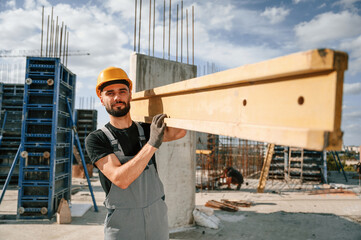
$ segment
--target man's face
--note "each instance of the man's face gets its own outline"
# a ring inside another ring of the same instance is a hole
[[[111,115],[115,117],[121,117],[127,115],[130,109],[131,93],[129,92],[129,88],[124,84],[112,84],[110,85],[105,87],[101,93],[101,101],[107,112]]]

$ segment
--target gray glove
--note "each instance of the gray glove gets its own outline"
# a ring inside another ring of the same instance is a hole
[[[164,119],[166,116],[166,114],[159,114],[154,116],[150,127],[150,137],[148,143],[149,144],[154,147],[157,148],[159,148],[162,143],[164,135],[164,131],[166,127],[166,124],[164,123]]]

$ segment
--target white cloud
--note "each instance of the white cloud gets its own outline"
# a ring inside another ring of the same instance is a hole
[[[263,16],[269,19],[272,24],[280,23],[281,22],[289,15],[290,11],[289,9],[286,9],[282,7],[267,7],[263,13],[261,13],[261,16]]]
[[[308,22],[303,22],[295,26],[294,29],[299,45],[303,48],[320,48],[333,42],[357,36],[361,33],[361,16],[351,12],[347,11],[342,12],[338,13],[329,12],[318,15]]]
[[[322,3],[318,8],[319,9],[323,8],[327,6],[326,3]]]
[[[344,83],[344,93],[347,94],[353,94],[358,95],[356,94],[361,94],[361,83],[349,83],[351,84]]]
[[[6,6],[10,8],[15,8],[16,6],[16,1],[14,0],[10,0],[6,2]]]
[[[104,5],[110,13],[121,13],[123,18],[124,17],[128,19],[133,19],[134,17],[134,11],[135,5],[134,1],[126,1],[112,0],[111,0],[104,1]],[[142,14],[147,13],[145,14],[149,14],[149,1],[143,1],[142,4]],[[140,1],[138,1],[138,7],[137,5],[138,11],[138,17],[139,15],[139,9]],[[142,16],[145,17],[145,15]],[[153,5],[153,0],[152,3]]]
[[[340,0],[336,2],[332,5],[335,6],[337,6],[338,5],[345,9],[349,9],[357,11],[358,10],[356,6],[355,7],[355,3],[360,3],[361,1],[359,0]]]
[[[355,120],[360,120],[361,118],[361,111],[359,110],[357,111],[350,112],[348,113],[344,113],[343,116],[345,118],[348,120],[357,119]]]
[[[344,40],[340,45],[342,50],[347,51],[350,53],[349,67],[351,74],[361,73],[361,35],[354,39],[352,39]]]
[[[33,9],[35,6],[35,1],[33,0],[25,0],[24,3],[24,8],[27,9]]]

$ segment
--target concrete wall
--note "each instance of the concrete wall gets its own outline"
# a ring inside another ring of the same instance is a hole
[[[168,212],[169,228],[174,229],[182,227],[186,227],[193,224],[192,212],[195,206],[195,142],[195,132],[189,131],[185,137],[176,141],[168,143],[163,143],[156,155],[159,175],[164,185]],[[196,66],[181,63],[152,57],[145,55],[133,53],[131,56],[130,71],[129,75],[135,85],[136,92],[196,77]]]

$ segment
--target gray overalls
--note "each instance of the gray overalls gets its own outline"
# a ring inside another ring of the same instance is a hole
[[[147,166],[139,177],[126,189],[121,189],[112,183],[110,190],[105,200],[104,204],[108,211],[105,221],[104,234],[105,232],[105,240],[144,240],[158,240],[169,239],[167,211],[167,207],[164,201],[164,191],[162,182],[160,180],[154,164],[151,159]],[[123,151],[119,143],[107,128],[103,126],[102,130],[110,141],[114,151],[114,153],[123,165],[135,156],[125,156]],[[143,147],[145,143],[145,138],[143,129],[138,122],[134,122],[138,127],[140,145]]]

